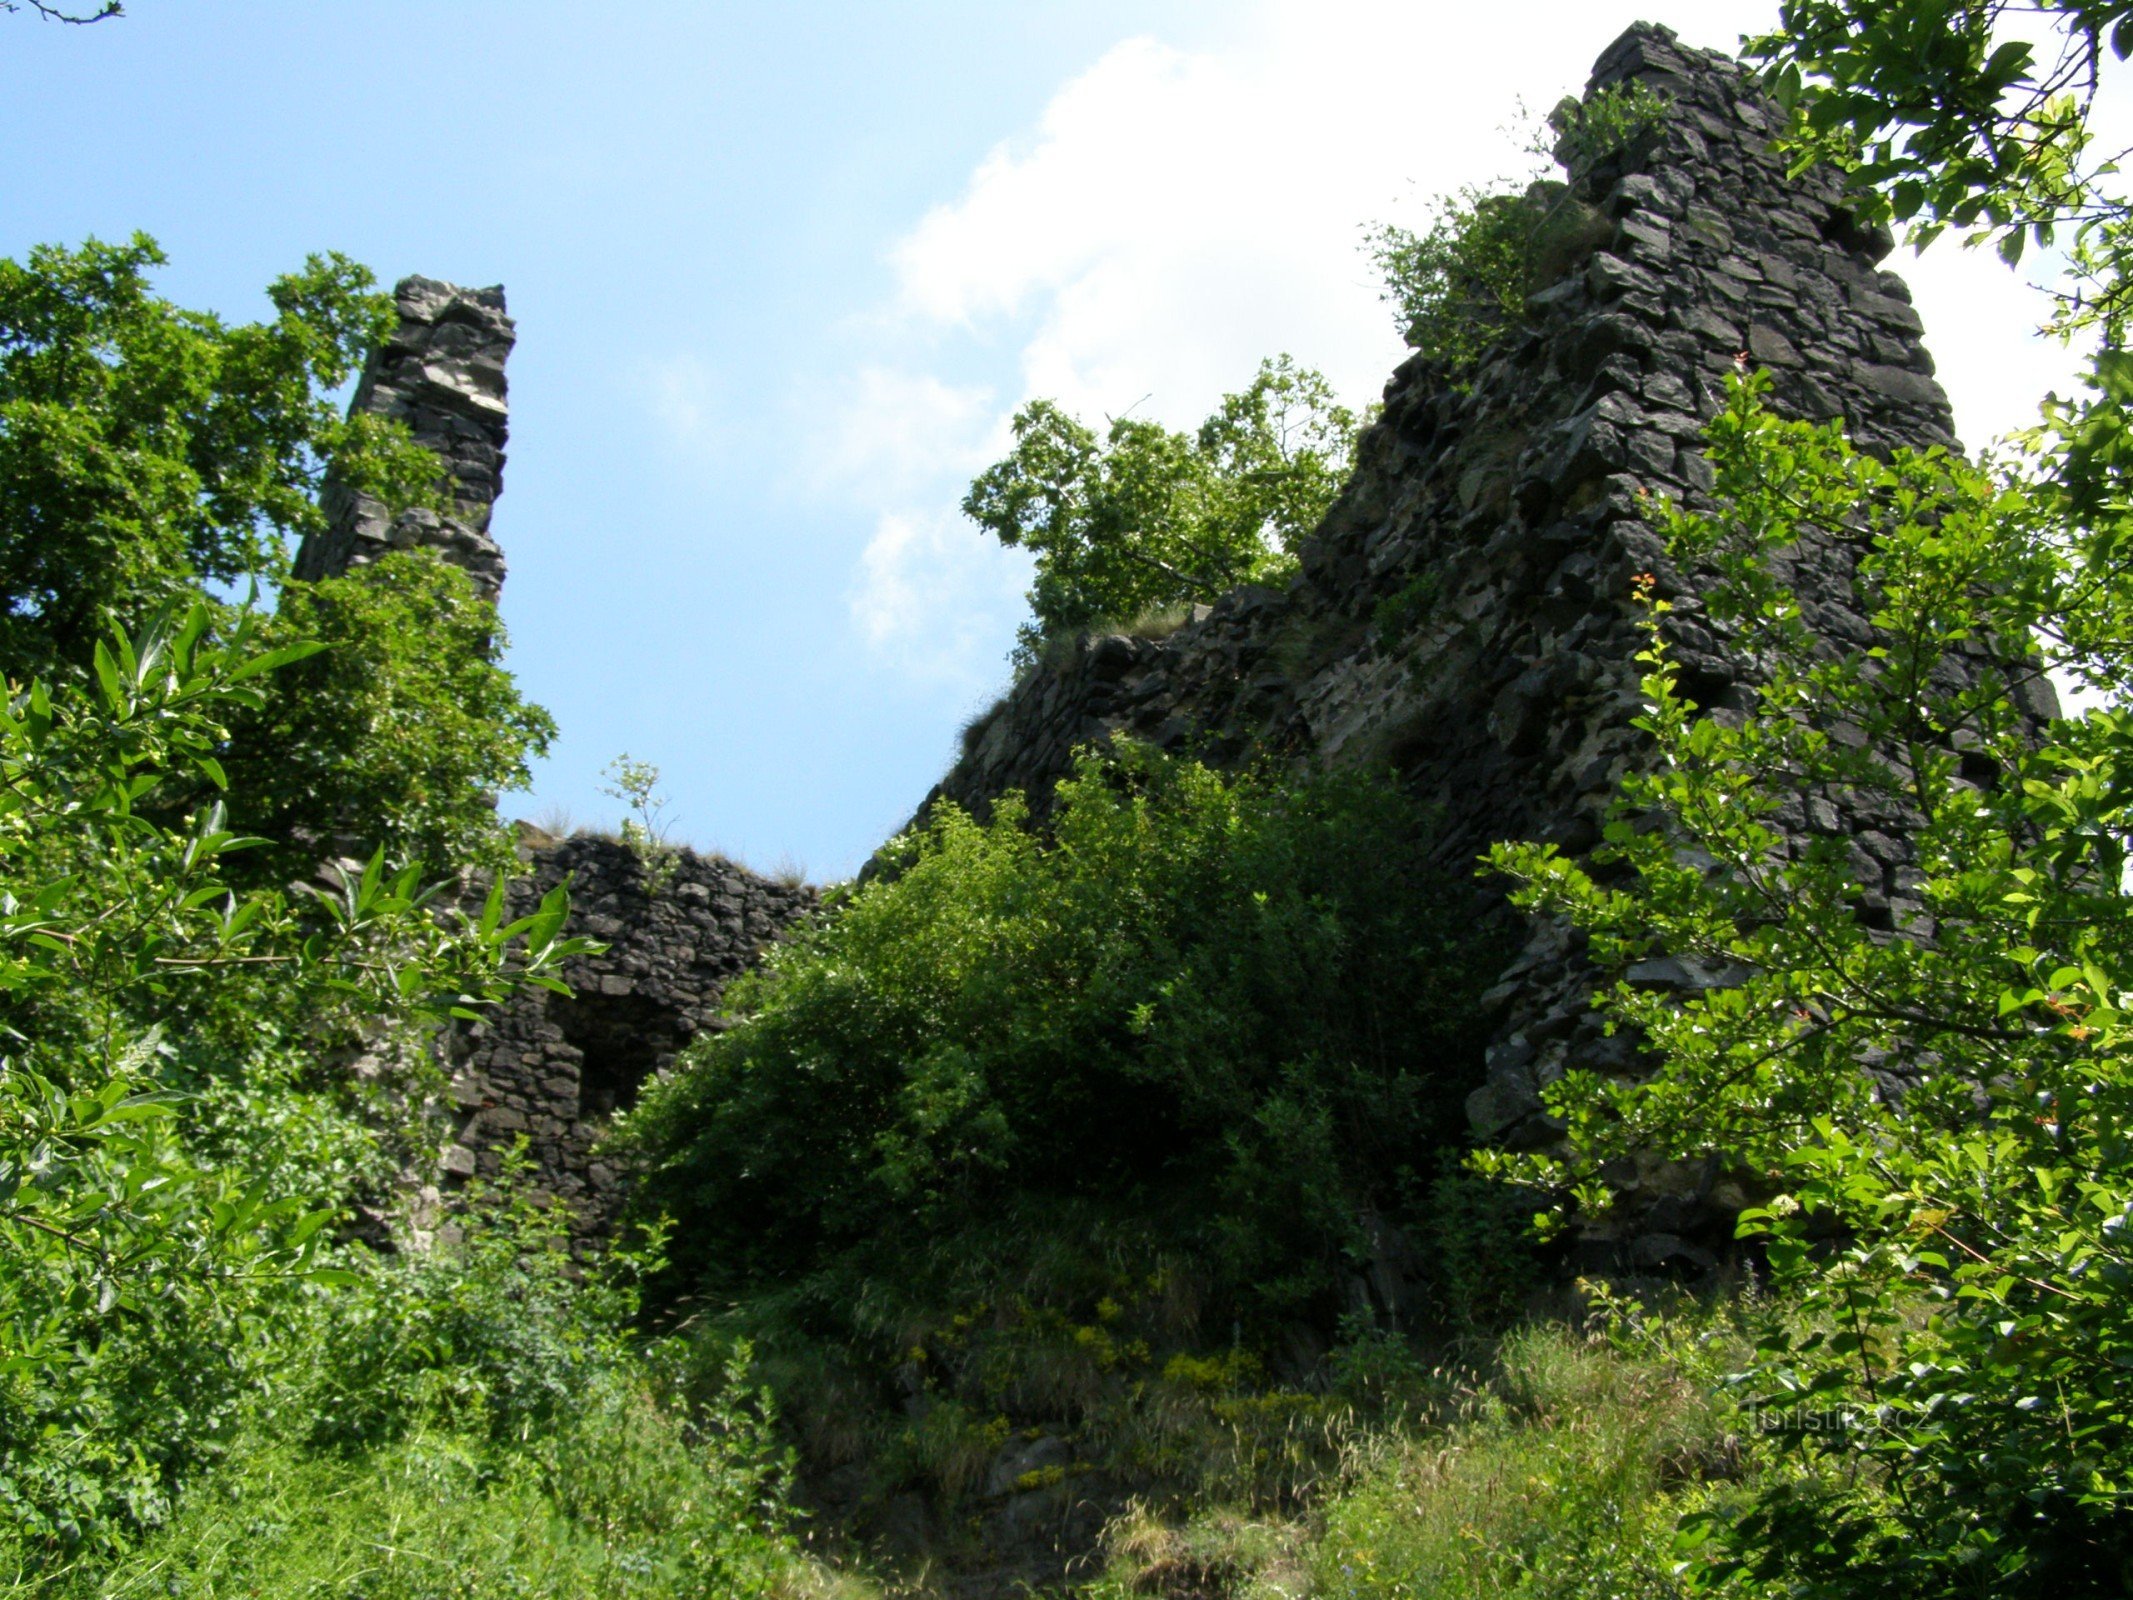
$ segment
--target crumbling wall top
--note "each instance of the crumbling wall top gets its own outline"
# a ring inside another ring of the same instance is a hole
[[[505,558],[489,530],[494,503],[501,492],[509,420],[505,364],[516,338],[501,286],[469,289],[418,275],[396,285],[397,327],[368,361],[349,409],[400,421],[442,461],[449,482],[451,509],[444,514],[416,508],[392,517],[376,499],[329,480],[322,498],[329,522],[324,534],[306,539],[295,560],[295,577],[308,580],[337,576],[395,549],[430,548],[467,571],[479,595],[494,602],[506,576]]]

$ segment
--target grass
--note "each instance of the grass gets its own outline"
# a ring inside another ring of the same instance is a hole
[[[1118,632],[1132,637],[1149,640],[1161,640],[1169,638],[1206,609],[1202,604],[1189,602],[1179,602],[1151,607],[1120,623],[1105,625],[1100,631]]]
[[[1023,1384],[1050,1372],[1050,1402],[1079,1413],[1075,1455],[1107,1459],[1111,1475],[1137,1459],[1148,1491],[1124,1504],[1067,1582],[1090,1600],[1666,1600],[1685,1595],[1674,1538],[1683,1515],[1745,1495],[1776,1459],[1738,1426],[1718,1383],[1744,1351],[1734,1309],[1721,1304],[1656,1316],[1604,1301],[1592,1327],[1529,1323],[1461,1363],[1428,1368],[1381,1337],[1350,1362],[1368,1368],[1366,1395],[1336,1361],[1331,1389],[1307,1395],[1268,1387],[1232,1356],[1145,1362],[1125,1385],[1090,1380],[1087,1330],[1022,1345],[1013,1376]],[[760,1456],[690,1432],[643,1391],[600,1385],[553,1435],[495,1440],[490,1430],[425,1427],[389,1445],[354,1452],[303,1448],[281,1430],[262,1430],[182,1499],[170,1521],[128,1555],[92,1570],[39,1571],[0,1537],[0,1600],[110,1600],[149,1595],[187,1600],[458,1600],[501,1593],[533,1600],[680,1600],[684,1596],[835,1600],[966,1593],[1000,1556],[974,1522],[895,1577],[839,1570],[807,1556]],[[973,1513],[988,1468],[1011,1435],[999,1410],[941,1397],[878,1456],[875,1465]]]
[[[1768,1467],[1717,1393],[1718,1377],[1742,1351],[1730,1311],[1719,1307],[1657,1318],[1638,1313],[1590,1334],[1559,1323],[1530,1325],[1505,1337],[1484,1371],[1454,1381],[1449,1403],[1413,1422],[1350,1437],[1316,1502],[1292,1511],[1230,1502],[1169,1519],[1145,1504],[1133,1506],[1106,1532],[1104,1574],[1091,1588],[1097,1600],[1153,1595],[1183,1600],[1485,1600],[1658,1600],[1690,1593],[1677,1573],[1676,1531],[1683,1515],[1729,1499]]]
[[[0,1543],[0,1595],[10,1600],[112,1600],[138,1595],[203,1600],[257,1596],[333,1600],[448,1600],[506,1594],[526,1600],[672,1600],[710,1594],[796,1600],[856,1591],[799,1557],[756,1484],[739,1480],[715,1450],[696,1447],[647,1399],[589,1405],[589,1414],[559,1437],[499,1447],[467,1434],[429,1429],[381,1449],[349,1453],[309,1450],[279,1440],[246,1446],[181,1500],[170,1523],[117,1563],[39,1572],[34,1554],[10,1558]]]

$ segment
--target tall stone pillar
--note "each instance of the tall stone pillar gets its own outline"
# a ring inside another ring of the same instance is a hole
[[[413,275],[396,285],[397,329],[371,356],[351,404],[351,414],[367,413],[399,420],[444,463],[451,485],[451,510],[444,514],[417,508],[392,516],[376,499],[329,480],[323,497],[329,523],[325,533],[305,540],[295,560],[294,576],[308,581],[342,574],[393,550],[428,547],[468,572],[480,597],[497,601],[506,575],[504,556],[489,532],[493,504],[500,492],[508,429],[505,363],[516,337],[501,286],[472,289]]]

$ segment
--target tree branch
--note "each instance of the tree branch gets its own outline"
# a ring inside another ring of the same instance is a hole
[[[41,19],[77,26],[87,25],[122,16],[123,8],[120,0],[104,0],[95,11],[85,14],[78,14],[40,0],[0,0],[0,9],[10,13],[19,12],[26,3]]]

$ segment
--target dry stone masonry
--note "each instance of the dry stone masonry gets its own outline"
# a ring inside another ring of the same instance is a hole
[[[1040,810],[1076,746],[1122,733],[1226,763],[1254,755],[1389,765],[1443,809],[1445,859],[1464,866],[1495,838],[1541,838],[1578,853],[1594,845],[1618,779],[1643,756],[1633,583],[1648,573],[1673,603],[1668,633],[1692,698],[1710,707],[1745,706],[1746,670],[1698,599],[1698,575],[1671,571],[1641,498],[1649,492],[1704,502],[1713,478],[1697,442],[1736,368],[1768,371],[1781,413],[1842,421],[1863,448],[1956,446],[1950,412],[1903,281],[1880,268],[1891,238],[1856,221],[1832,172],[1791,181],[1769,142],[1780,115],[1730,59],[1682,46],[1668,29],[1636,25],[1599,58],[1588,93],[1634,80],[1666,97],[1667,114],[1626,149],[1570,169],[1557,277],[1532,298],[1532,315],[1460,386],[1418,356],[1394,373],[1349,485],[1302,553],[1301,572],[1284,590],[1241,589],[1162,640],[1115,635],[1073,641],[967,731],[964,754],[933,794],[981,811],[1005,789],[1024,789]],[[1571,1065],[1630,1068],[1629,1042],[1602,1037],[1589,1005],[1593,974],[1563,930],[1543,926],[1488,999],[1503,1020],[1468,1112],[1477,1135],[1521,1145],[1551,1138],[1538,1090]],[[1644,1191],[1625,1236],[1595,1242],[1644,1266],[1703,1263],[1729,1203],[1709,1174],[1659,1170],[1628,1181]],[[1801,801],[1787,825],[1853,835],[1868,921],[1899,926],[1912,910],[1905,819]],[[1851,549],[1835,539],[1801,551],[1793,575],[1814,627],[1838,646],[1866,647],[1873,633],[1850,603]],[[1639,981],[1687,988],[1711,978],[1657,962]],[[2055,708],[2040,682],[2027,709],[2041,717]]]
[[[772,882],[726,860],[685,850],[652,864],[616,840],[587,834],[559,841],[526,831],[527,874],[510,885],[511,916],[526,915],[558,882],[570,884],[573,931],[608,943],[605,953],[571,960],[563,973],[571,996],[528,990],[454,1038],[453,1097],[460,1118],[457,1139],[445,1152],[444,1169],[458,1179],[499,1172],[506,1151],[524,1139],[535,1186],[569,1204],[580,1237],[596,1236],[612,1216],[623,1176],[597,1156],[596,1140],[615,1112],[627,1108],[646,1079],[669,1066],[694,1036],[720,1027],[718,996],[787,926],[816,907],[814,890]]]
[[[396,285],[397,326],[390,338],[371,355],[351,404],[351,412],[397,419],[444,462],[451,482],[452,511],[444,515],[418,507],[393,516],[374,498],[330,481],[323,496],[328,528],[299,548],[295,576],[308,580],[338,575],[396,549],[431,548],[466,570],[483,599],[497,600],[505,578],[505,558],[489,532],[492,508],[501,490],[508,428],[505,363],[516,337],[501,287],[469,289],[414,275]]]

